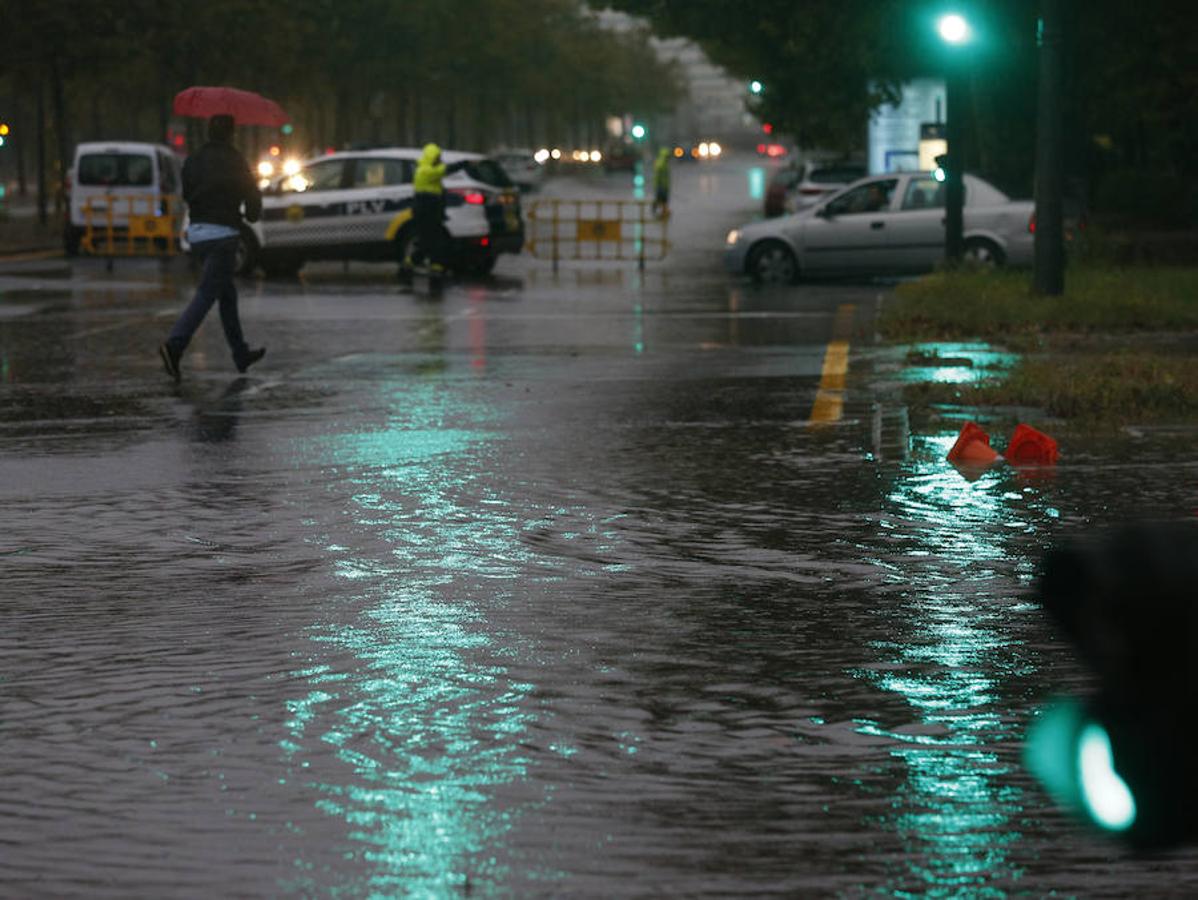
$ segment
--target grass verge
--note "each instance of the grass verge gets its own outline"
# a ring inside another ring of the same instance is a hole
[[[1198,267],[1126,268],[1080,265],[1067,272],[1065,296],[1055,298],[1032,295],[1030,273],[1014,271],[984,272],[967,270],[937,273],[899,287],[880,317],[879,332],[892,342],[981,339],[1024,353],[1018,362],[1000,376],[969,384],[917,383],[905,388],[906,401],[918,414],[937,404],[1037,408],[1080,429],[1101,430],[1136,424],[1198,425],[1198,372],[1193,353],[1198,344]]]
[[[1020,338],[1054,332],[1120,332],[1198,330],[1198,267],[1120,268],[1097,266],[1074,266],[1066,273],[1066,293],[1059,297],[1036,296],[1031,291],[1031,275],[1025,271],[1002,270],[993,272],[971,270],[941,271],[896,288],[894,301],[884,306],[878,328],[885,338],[898,342],[960,338],[1004,339]]]
[[[1048,416],[1065,419],[1082,429],[1101,429],[1139,424],[1198,424],[1198,369],[1192,357],[1160,352],[1154,348],[1130,348],[1108,353],[1076,352],[1027,355],[1002,378],[970,384],[917,383],[906,387],[904,395],[909,405],[925,408],[935,404],[958,404],[977,407],[1031,407],[1043,410]]]

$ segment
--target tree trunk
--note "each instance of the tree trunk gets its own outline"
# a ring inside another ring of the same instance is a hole
[[[25,117],[25,107],[19,94],[14,103],[14,114],[13,119],[17,132],[17,136],[14,141],[16,160],[18,195],[22,198],[26,198],[28,191],[25,150],[27,130],[25,127],[28,123]]]
[[[65,196],[63,179],[71,157],[70,152],[72,145],[67,129],[67,122],[63,84],[56,57],[51,57],[51,80],[54,121],[54,130],[56,138],[57,164],[55,168],[56,180],[54,188],[55,213],[61,212]]]
[[[158,140],[163,143],[169,143],[168,136],[169,122],[171,111],[171,102],[164,97],[159,100],[158,106],[159,114],[159,135]]]
[[[395,107],[396,145],[407,145],[407,123],[408,101],[407,92],[401,89],[396,92],[395,97]]]
[[[44,227],[48,222],[46,187],[46,156],[45,147],[46,137],[45,133],[46,127],[45,115],[44,86],[39,78],[36,88],[36,137],[37,199],[38,221]]]

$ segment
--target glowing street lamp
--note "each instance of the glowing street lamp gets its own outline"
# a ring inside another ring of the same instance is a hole
[[[937,159],[945,186],[945,259],[951,263],[960,262],[964,255],[963,213],[964,197],[963,111],[965,104],[963,69],[964,62],[960,57],[962,46],[970,41],[972,34],[970,26],[964,17],[956,13],[947,13],[939,18],[936,24],[938,35],[948,46],[951,59],[948,64],[946,81],[947,105],[945,131],[947,150],[943,157]]]
[[[750,92],[756,95],[762,94],[763,86],[759,80],[754,80],[750,82],[749,87]]]
[[[945,42],[955,46],[969,41],[970,31],[968,23],[961,15],[953,13],[944,15],[938,20],[937,29],[940,36]]]

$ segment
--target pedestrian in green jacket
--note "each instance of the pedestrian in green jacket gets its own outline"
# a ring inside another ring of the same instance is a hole
[[[670,171],[670,149],[662,146],[658,153],[653,167],[655,198],[653,206],[654,214],[660,217],[669,217]]]
[[[409,242],[407,254],[400,268],[400,281],[411,281],[413,267],[427,259],[434,274],[439,274],[447,265],[450,237],[444,223],[446,216],[442,181],[445,176],[465,167],[466,161],[446,165],[441,159],[441,149],[434,143],[427,143],[424,148],[413,177],[413,240]]]

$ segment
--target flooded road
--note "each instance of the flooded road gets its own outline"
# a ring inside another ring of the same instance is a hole
[[[173,388],[153,351],[191,287],[183,265],[28,262],[0,266],[0,738],[0,894],[7,896],[611,896],[1157,894],[1198,892],[1198,856],[1189,850],[1143,860],[1059,814],[1019,764],[1022,735],[1036,707],[1052,693],[1084,688],[1087,677],[1029,596],[1038,555],[1057,538],[1137,515],[1177,515],[1193,508],[1198,464],[1149,448],[1065,446],[1056,477],[1030,482],[1003,468],[970,483],[942,461],[954,434],[912,432],[881,383],[891,354],[872,345],[872,319],[885,285],[816,285],[765,291],[727,279],[718,260],[724,230],[754,213],[760,176],[733,162],[676,171],[672,256],[650,267],[549,266],[533,259],[502,259],[492,281],[453,285],[440,302],[395,293],[386,267],[313,267],[300,283],[249,282],[241,302],[247,336],[270,350],[249,377],[236,378],[213,316],[184,360],[184,383]],[[836,417],[814,422],[836,328],[851,342],[848,386]]]

